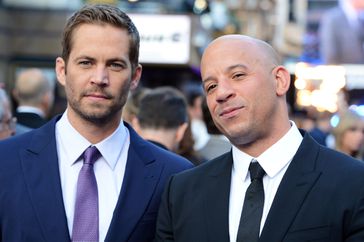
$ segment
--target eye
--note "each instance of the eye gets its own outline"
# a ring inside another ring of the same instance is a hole
[[[88,60],[82,60],[78,62],[78,66],[79,65],[84,68],[90,67],[92,64],[92,62]]]
[[[126,68],[124,64],[116,62],[113,62],[112,64],[111,62],[109,66],[111,70],[116,71],[120,71]]]
[[[205,87],[206,93],[208,93],[214,90],[217,86],[217,84],[212,84],[208,85]]]
[[[243,77],[246,75],[243,73],[238,72],[240,73],[234,73],[232,77],[234,79],[238,79]]]

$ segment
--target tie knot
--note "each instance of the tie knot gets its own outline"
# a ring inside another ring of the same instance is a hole
[[[90,146],[85,150],[83,156],[85,165],[86,164],[88,164],[93,165],[95,162],[101,155],[99,151],[96,147],[97,146]]]
[[[250,178],[251,176],[251,181],[258,179],[258,180],[262,180],[262,179],[266,173],[265,172],[263,168],[262,168],[258,162],[251,162],[249,166]]]

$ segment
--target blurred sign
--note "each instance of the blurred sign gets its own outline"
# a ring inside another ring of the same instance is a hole
[[[346,71],[346,87],[348,90],[357,89],[364,89],[364,65],[343,65]]]
[[[190,60],[190,50],[191,20],[189,16],[183,15],[154,15],[128,14],[138,29],[141,38],[140,49],[140,55],[139,60],[141,63],[164,64],[187,64]]]

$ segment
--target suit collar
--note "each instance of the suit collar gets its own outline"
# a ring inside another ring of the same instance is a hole
[[[20,152],[20,156],[23,172],[30,196],[32,202],[46,241],[52,241],[55,237],[61,241],[69,241],[70,239],[64,206],[60,181],[57,152],[55,134],[55,125],[61,116],[57,116],[44,126],[31,132],[32,138],[28,148]],[[153,154],[150,149],[150,144],[145,141],[126,123],[123,124],[128,128],[130,135],[130,144],[126,168],[125,175],[119,197],[109,229],[105,241],[127,241],[136,225],[144,213],[154,192],[163,168],[162,163],[156,162]]]
[[[203,165],[210,165],[210,171],[207,177],[206,186],[206,194],[204,202],[205,205],[203,210],[206,223],[207,226],[206,233],[208,233],[208,241],[229,241],[229,204],[230,188],[231,178],[232,160],[232,156],[231,151],[211,161],[208,161],[212,164],[207,163]]]
[[[320,176],[321,172],[316,170],[316,162],[320,147],[307,133],[303,132],[304,137],[301,145],[286,172],[279,186],[266,220],[260,239],[260,241],[283,241],[284,236],[291,225],[305,198]]]
[[[129,129],[130,137],[130,145],[128,153],[128,157],[126,167],[125,174],[120,194],[108,232],[105,241],[127,241],[140,219],[144,214],[154,193],[164,165],[160,162],[156,162],[153,154],[150,148],[150,144],[144,140],[126,123],[123,124]]]
[[[45,125],[38,129],[31,131],[32,138],[28,148],[19,152],[24,178],[27,185],[29,195],[41,228],[46,241],[52,241],[55,237],[59,241],[68,241],[70,240],[65,211],[64,207],[60,182],[55,134],[55,125],[60,116],[57,116]]]

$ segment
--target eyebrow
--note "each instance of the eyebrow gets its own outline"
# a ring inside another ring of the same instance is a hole
[[[224,71],[225,73],[234,70],[232,69],[241,68],[247,69],[248,67],[246,65],[242,64],[234,64],[236,65],[228,66]],[[203,83],[205,83],[211,80],[214,80],[215,78],[211,76],[209,76],[203,80]]]
[[[127,64],[127,61],[123,58],[114,57],[114,58],[107,59],[106,62],[106,63],[121,62],[124,64]],[[85,59],[92,61],[94,61],[97,59],[86,55],[81,55],[83,56],[80,56],[76,58],[75,59],[76,62],[80,60]]]

